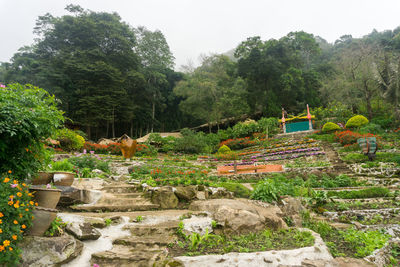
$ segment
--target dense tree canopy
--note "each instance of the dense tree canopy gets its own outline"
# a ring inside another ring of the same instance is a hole
[[[16,82],[33,84],[42,87],[60,99],[60,107],[73,124],[88,132],[89,138],[112,137],[127,133],[133,136],[141,136],[150,131],[169,131],[197,125],[206,122],[220,122],[224,118],[246,114],[262,114],[266,116],[279,116],[282,106],[291,114],[303,112],[307,103],[312,107],[327,106],[339,102],[356,112],[363,114],[370,119],[386,117],[400,118],[400,28],[390,31],[379,32],[375,30],[365,37],[356,39],[349,35],[344,35],[332,45],[320,37],[302,31],[292,32],[278,40],[272,39],[264,41],[259,36],[249,37],[237,46],[232,56],[212,55],[205,57],[198,68],[187,68],[185,74],[174,71],[174,57],[163,34],[158,30],[152,31],[143,26],[134,28],[123,22],[118,14],[85,10],[78,6],[69,5],[66,9],[71,13],[57,18],[49,14],[39,17],[34,31],[38,36],[33,45],[20,48],[9,63],[0,63],[0,81],[4,83]]]

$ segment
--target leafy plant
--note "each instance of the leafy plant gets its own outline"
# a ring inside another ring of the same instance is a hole
[[[49,228],[45,233],[44,235],[49,237],[58,236],[62,235],[64,232],[64,230],[67,225],[67,223],[63,222],[63,220],[62,219],[57,217],[57,218],[53,220]]]
[[[144,220],[144,218],[143,217],[139,215],[139,217],[138,215],[135,219],[136,222],[140,222]]]
[[[332,132],[336,130],[340,130],[341,129],[340,126],[335,123],[331,122],[328,122],[324,124],[322,128],[322,132],[326,133],[327,132]]]
[[[50,95],[44,90],[31,85],[10,84],[6,87],[0,87],[0,173],[4,173],[12,169],[17,179],[24,180],[34,175],[38,169],[43,168],[43,163],[45,156],[45,149],[41,141],[46,139],[61,125],[64,120],[62,111],[58,110],[55,97]]]
[[[104,218],[104,221],[107,227],[111,225],[112,224],[112,220],[110,218],[106,218],[105,220]]]
[[[275,184],[274,180],[270,179],[266,179],[258,184],[254,191],[253,191],[251,195],[251,199],[259,200],[267,202],[271,202],[276,201],[279,199],[279,192]]]
[[[356,115],[352,117],[346,122],[346,128],[360,128],[360,127],[365,125],[369,123],[368,119],[365,116],[361,115]]]
[[[89,168],[92,172],[92,170],[97,169],[102,170],[102,171],[107,173],[110,171],[109,162],[105,160],[103,160],[99,157],[96,157],[96,155],[86,154],[85,154],[78,156],[69,158],[68,161],[74,165],[72,166],[74,166],[80,169]]]
[[[28,190],[27,185],[18,181],[10,170],[7,173],[0,176],[0,255],[0,262],[5,266],[19,266],[20,255],[21,251],[17,244],[23,239],[23,233],[31,226],[33,217],[32,214],[32,210],[37,204],[32,201],[32,195]]]
[[[51,170],[54,171],[65,171],[72,172],[74,169],[74,165],[71,163],[70,163],[68,159],[64,159],[64,160],[52,162],[51,165]]]
[[[226,154],[231,152],[231,150],[228,146],[224,145],[222,145],[218,150],[218,154]]]
[[[52,138],[57,140],[60,142],[60,146],[62,150],[67,151],[73,151],[73,150],[77,151],[84,146],[85,142],[84,138],[74,131],[67,128],[63,128],[56,131]]]
[[[359,190],[339,191],[329,191],[328,194],[329,197],[334,197],[344,199],[349,199],[366,198],[387,197],[391,195],[390,191],[388,188],[382,187],[372,187],[368,188]]]

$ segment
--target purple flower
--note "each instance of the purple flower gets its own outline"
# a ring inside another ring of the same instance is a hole
[[[83,151],[83,154],[86,154],[87,152],[87,150],[85,148]]]
[[[93,267],[101,267],[97,264],[93,264]]]
[[[47,189],[51,189],[51,185],[49,184],[47,184],[46,187]]]
[[[11,188],[14,188],[18,186],[17,184],[11,184]]]
[[[91,153],[92,155],[96,152],[94,151],[90,151],[90,155]]]
[[[6,86],[0,83],[0,88],[5,88]]]

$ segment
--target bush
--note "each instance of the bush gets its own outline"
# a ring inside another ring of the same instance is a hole
[[[393,126],[393,124],[394,120],[392,118],[382,117],[376,117],[371,120],[371,123],[381,126],[381,128],[386,129],[388,129]]]
[[[54,171],[63,171],[72,172],[74,169],[74,165],[67,160],[69,159],[64,159],[64,160],[53,162],[51,164],[51,170]]]
[[[12,176],[11,171],[6,175],[2,175],[0,179],[0,262],[1,266],[19,266],[19,262],[21,251],[17,245],[23,238],[23,233],[31,226],[32,220],[32,209],[36,205],[32,201],[31,197],[33,196],[29,193],[25,184],[20,182]]]
[[[223,145],[218,149],[218,153],[221,154],[226,154],[231,152],[231,150],[228,146],[224,145]]]
[[[351,117],[347,122],[345,126],[347,127],[345,128],[360,128],[360,127],[365,125],[369,123],[368,119],[362,115],[358,115]]]
[[[65,151],[71,151],[75,150],[75,151],[79,150],[83,147],[85,143],[85,139],[74,131],[67,128],[63,128],[58,130],[57,131],[52,138],[55,139],[59,141],[60,143],[60,147]]]
[[[218,184],[219,187],[223,187],[228,190],[228,191],[233,192],[235,197],[244,198],[249,198],[251,194],[251,190],[248,189],[248,188],[243,185],[239,183],[225,182],[222,182]]]
[[[209,134],[207,135],[202,132],[197,133],[189,129],[183,129],[180,133],[184,136],[181,138],[177,138],[175,144],[175,151],[179,152],[196,154],[201,153],[211,153],[215,151],[217,147],[220,140],[217,134]]]
[[[340,126],[335,123],[331,122],[328,122],[324,124],[322,128],[322,132],[326,133],[327,132],[332,132],[336,130],[340,130],[341,129]]]
[[[222,153],[216,153],[215,156],[217,159],[222,160],[234,160],[238,159],[238,154],[232,151],[230,151],[228,152],[220,154]]]
[[[29,85],[12,84],[7,87],[0,87],[0,174],[12,169],[17,178],[23,180],[35,174],[42,167],[45,156],[45,149],[43,145],[40,141],[49,138],[62,123],[64,119],[61,111],[57,109],[57,105],[54,96],[50,96],[45,90]]]
[[[80,170],[77,171],[87,168],[91,171],[95,169],[98,169],[103,171],[104,172],[108,173],[110,170],[108,161],[102,160],[94,155],[86,154],[87,155],[83,155],[76,157],[72,157],[67,160],[74,165],[74,166]]]
[[[360,127],[360,132],[365,133],[369,133],[378,134],[383,132],[383,130],[381,126],[377,124],[371,123],[369,123],[367,124],[361,128]]]

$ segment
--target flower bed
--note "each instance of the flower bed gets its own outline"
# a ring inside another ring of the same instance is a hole
[[[0,263],[5,265],[3,266],[18,266],[21,251],[17,245],[23,239],[23,234],[31,225],[33,217],[32,214],[32,208],[38,203],[35,203],[31,200],[32,194],[28,192],[27,188],[25,183],[21,183],[12,177],[11,170],[5,175],[1,176],[0,183]]]
[[[83,147],[83,150],[92,151],[93,151],[97,154],[105,154],[122,155],[122,153],[120,147],[121,144],[116,142],[111,143],[107,145],[105,145],[94,143],[86,142]],[[137,144],[136,151],[138,155],[147,155],[152,153],[150,152],[149,151],[149,146],[142,144]]]

